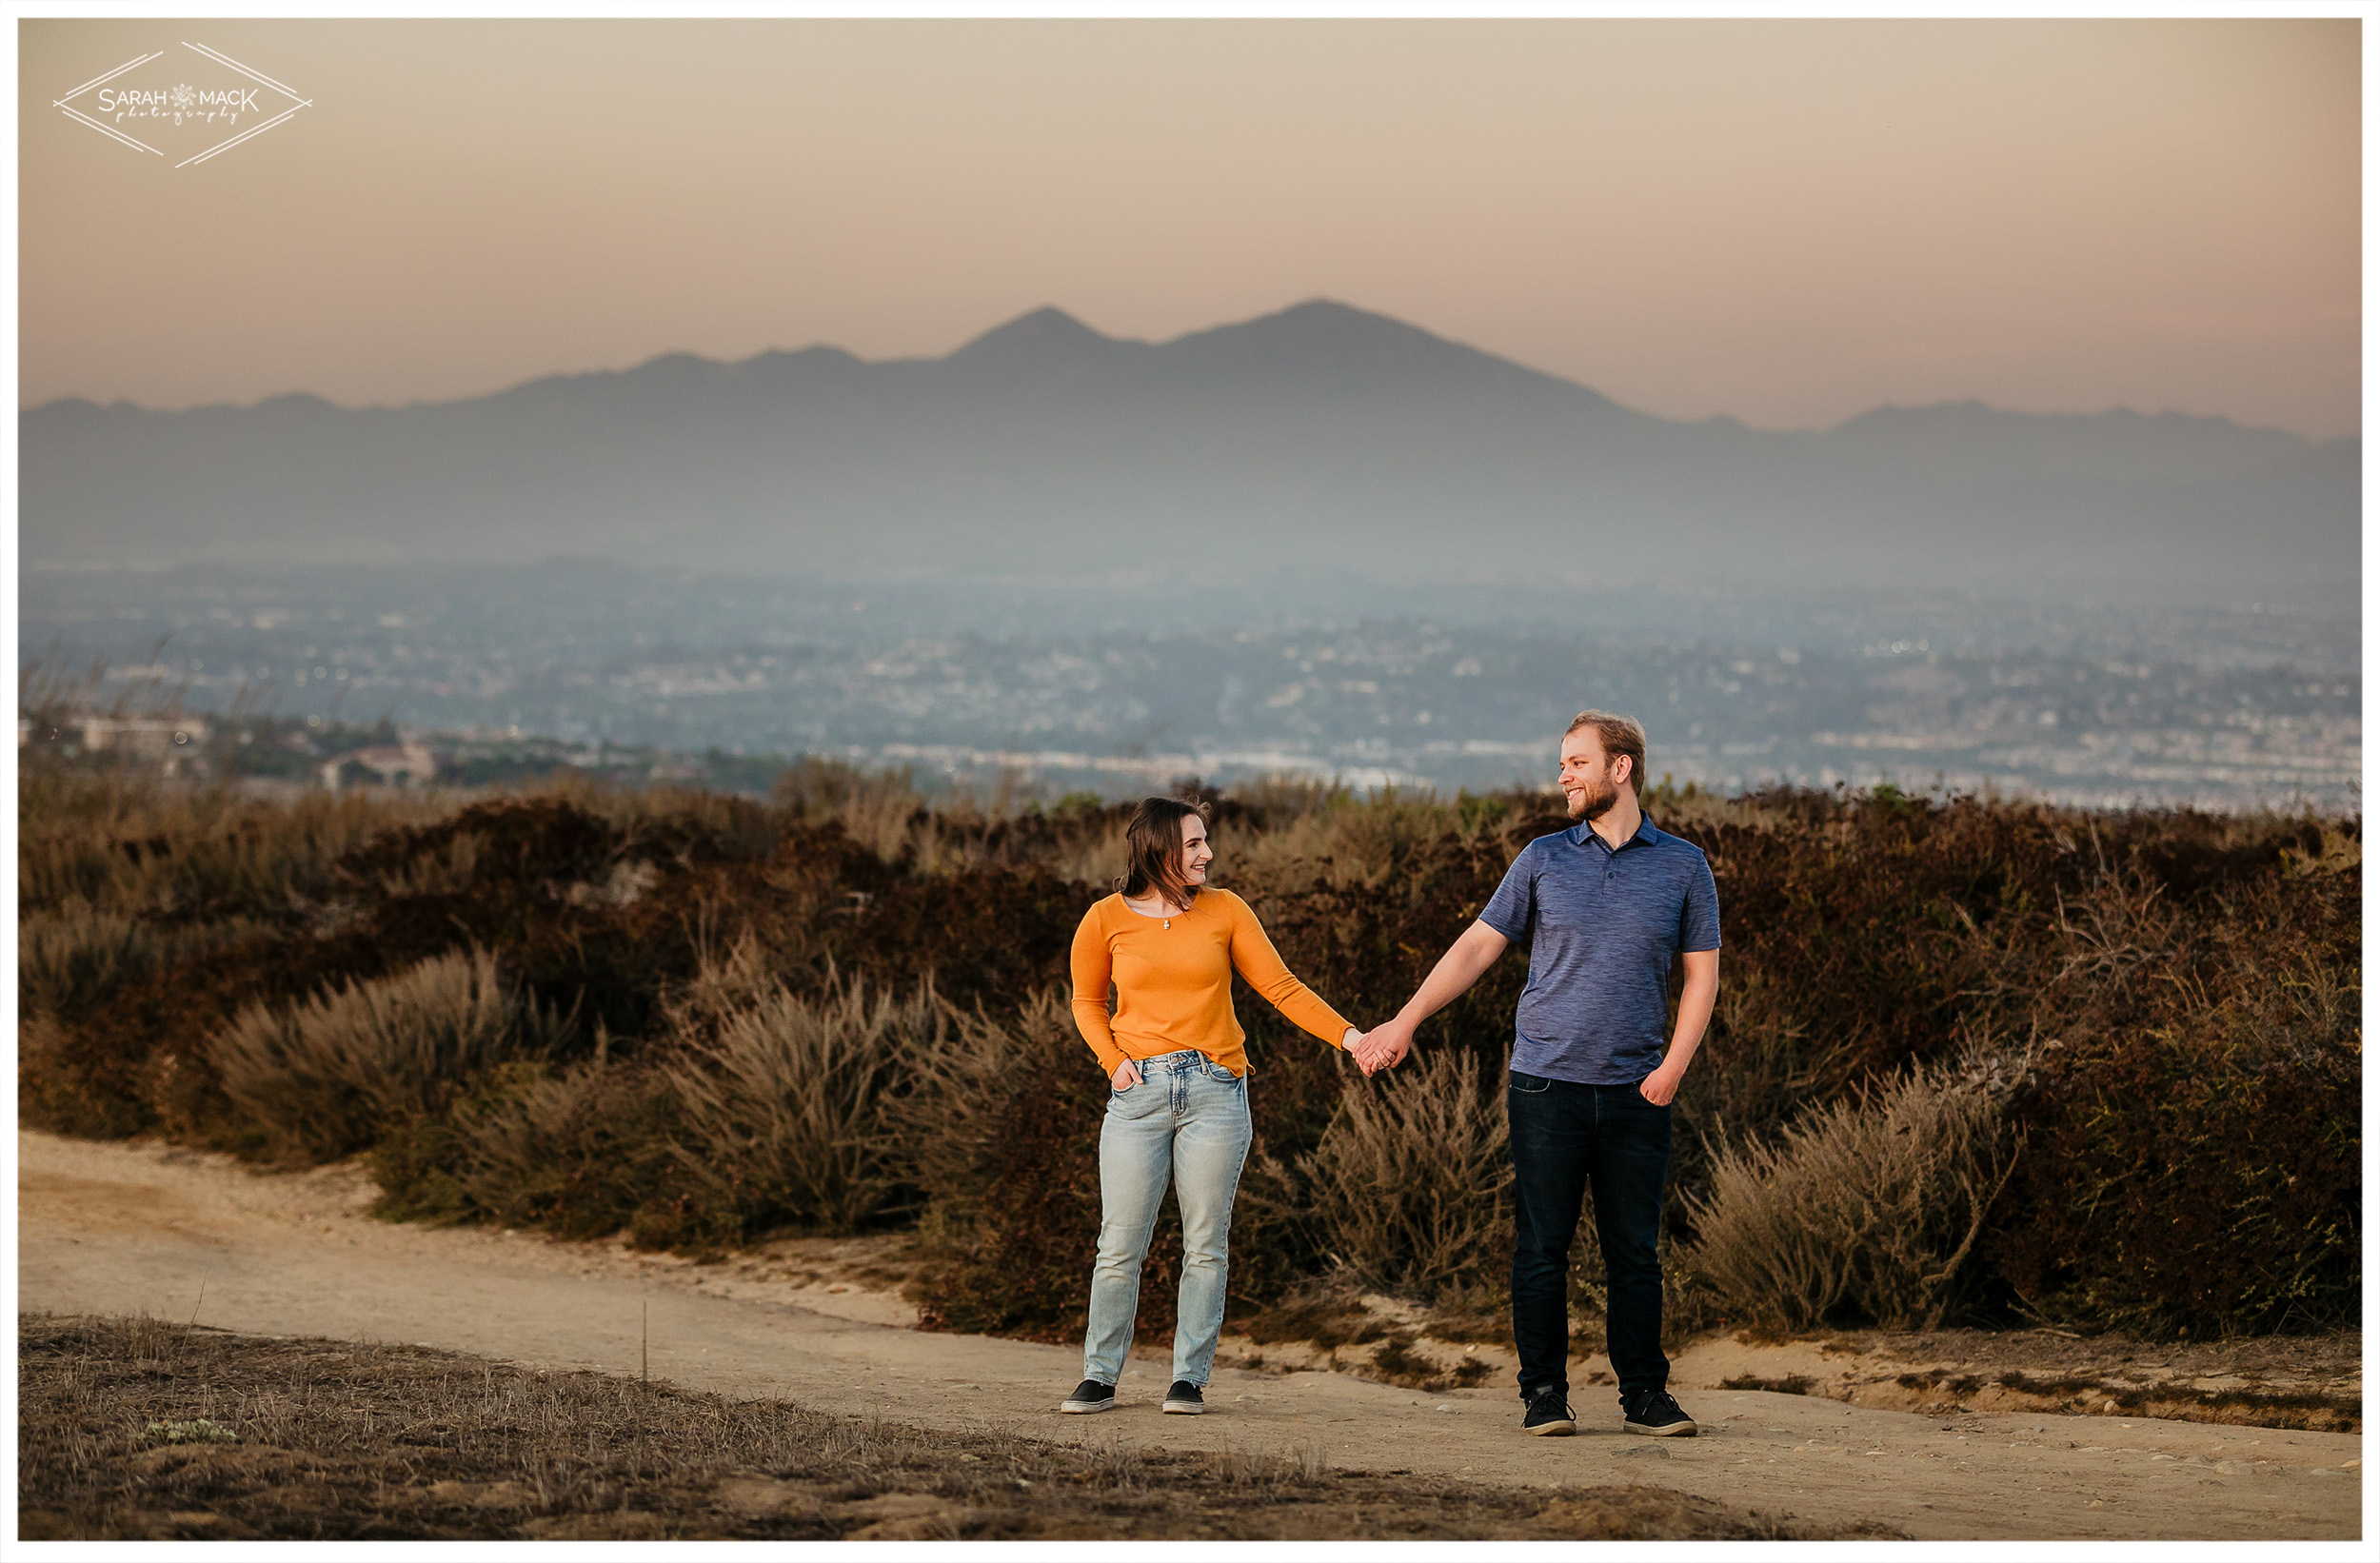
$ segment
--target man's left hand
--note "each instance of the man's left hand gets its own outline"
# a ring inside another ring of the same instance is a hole
[[[1673,1100],[1680,1084],[1682,1070],[1675,1073],[1664,1067],[1656,1070],[1638,1084],[1639,1093],[1649,1102],[1657,1106],[1666,1106]]]

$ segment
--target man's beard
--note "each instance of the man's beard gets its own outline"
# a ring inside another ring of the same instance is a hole
[[[1576,820],[1590,822],[1599,818],[1616,802],[1618,795],[1617,783],[1606,780],[1590,780],[1581,795],[1570,803],[1570,814]]]

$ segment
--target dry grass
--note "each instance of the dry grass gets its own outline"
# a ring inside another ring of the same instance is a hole
[[[1692,1204],[1697,1239],[1691,1261],[1697,1276],[1738,1320],[1777,1333],[1812,1330],[1847,1309],[1886,1329],[1934,1329],[1955,1300],[1974,1240],[2013,1168],[2017,1149],[2003,1133],[1997,1094],[1987,1079],[1917,1066],[1899,1078],[1803,1116],[1775,1143],[1725,1151],[1716,1159],[1708,1197]]]
[[[779,953],[745,927],[731,940],[724,940],[713,924],[711,908],[704,907],[689,933],[696,959],[694,977],[668,990],[666,1011],[668,1032],[680,1041],[715,1039],[723,1026],[732,1018],[785,986],[787,974]]]
[[[928,985],[901,999],[886,992],[871,999],[863,981],[830,981],[824,997],[813,1001],[774,983],[726,1008],[710,1039],[694,1042],[664,1076],[675,1096],[684,1136],[672,1143],[686,1177],[736,1213],[747,1236],[785,1226],[819,1234],[848,1234],[898,1208],[915,1188],[915,1133],[901,1113],[941,1043],[945,1013]]]
[[[545,1374],[422,1348],[239,1337],[139,1319],[31,1316],[20,1320],[20,1534],[27,1539],[1051,1539],[1183,1538],[1814,1539],[1831,1533],[1657,1487],[1506,1489],[1405,1473],[1333,1472],[1313,1446],[1180,1452],[1111,1443],[1078,1450],[989,1432],[933,1432],[584,1374]]]
[[[1044,861],[1049,872],[1057,878],[1088,885],[1103,895],[1126,870],[1128,819],[1110,819],[1101,814],[1096,823],[1062,837],[1050,850]]]
[[[1491,1279],[1508,1255],[1510,1169],[1507,1124],[1501,1106],[1481,1090],[1478,1058],[1473,1054],[1438,1050],[1394,1073],[1346,1082],[1336,1117],[1299,1171],[1311,1190],[1311,1217],[1325,1253],[1367,1282],[1390,1293],[1428,1299]]]
[[[1264,823],[1255,832],[1235,831],[1228,836],[1228,877],[1234,885],[1324,885],[1336,890],[1388,891],[1408,879],[1413,866],[1450,837],[1466,843],[1494,840],[1507,857],[1528,839],[1503,818],[1475,820],[1452,811],[1428,793],[1401,794],[1391,788],[1365,801],[1341,789],[1278,783],[1250,789],[1251,808]]]
[[[595,1058],[555,1075],[543,1075],[516,1092],[459,1107],[454,1116],[453,1175],[471,1211],[507,1226],[544,1225],[561,1238],[595,1238],[627,1226],[656,1185],[672,1106],[670,1090],[660,1076]]]
[[[945,1029],[926,1061],[910,1112],[911,1149],[918,1183],[931,1200],[927,1239],[936,1246],[964,1241],[979,1212],[980,1200],[1002,1152],[1001,1138],[1009,1105],[1021,1087],[1020,1060],[1039,1060],[1081,1045],[1075,1031],[1067,990],[1052,987],[1035,990],[1013,1016],[996,1020],[981,1013],[945,1009]]]
[[[748,799],[696,787],[671,785],[622,788],[582,773],[565,772],[520,790],[524,796],[545,796],[565,800],[596,814],[621,832],[623,853],[634,857],[652,841],[683,842],[690,834],[707,838],[735,856],[764,858],[780,841],[785,820]]]
[[[288,1008],[251,1005],[210,1040],[211,1056],[228,1098],[274,1138],[274,1151],[285,1159],[323,1162],[363,1149],[411,1117],[433,1112],[472,1074],[516,1057],[533,1057],[547,1048],[558,1025],[532,1003],[511,993],[501,980],[492,956],[483,952],[455,952],[426,960],[394,977],[347,984]]]
[[[288,803],[245,800],[221,789],[202,789],[124,778],[92,779],[29,772],[19,782],[19,912],[62,906],[72,900],[113,912],[274,914],[327,892],[335,861],[372,835],[390,826],[428,822],[451,805],[436,794],[365,797],[362,793],[309,794]]]
[[[864,770],[832,758],[803,756],[786,768],[773,787],[772,801],[812,822],[838,821],[847,837],[888,862],[914,856],[923,834],[931,834],[932,818],[907,769]]]
[[[72,897],[47,910],[23,912],[19,929],[19,1015],[44,1011],[66,1018],[78,1015],[160,970],[239,942],[258,933],[259,925],[244,918],[194,923],[169,923],[100,907]]]

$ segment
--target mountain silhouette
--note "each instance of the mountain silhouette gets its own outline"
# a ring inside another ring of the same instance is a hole
[[[1584,386],[1346,305],[1316,299],[1264,317],[1153,343],[1110,338],[1054,307],[1018,316],[942,358],[869,362],[826,346],[724,363],[674,352],[625,370],[545,377],[482,398],[347,410],[307,394],[171,412],[67,399],[20,413],[20,553],[26,564],[180,561],[523,561],[567,553],[736,569],[1076,579],[1198,555],[1202,581],[1322,569],[1413,577],[2007,589],[2041,596],[2348,604],[2358,591],[2360,445],[2172,414],[2021,415],[1973,403],[1874,410],[1828,431],[1757,432],[1725,417],[1686,424],[1634,411]]]

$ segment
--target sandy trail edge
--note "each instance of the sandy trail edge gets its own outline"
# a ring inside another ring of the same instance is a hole
[[[1338,1468],[1427,1472],[1517,1484],[1647,1482],[1812,1522],[1886,1521],[1919,1538],[2354,1539],[2361,1533],[2361,1435],[2149,1420],[2025,1415],[1934,1418],[1802,1396],[1703,1388],[1682,1397],[1704,1429],[1693,1441],[1625,1436],[1603,1389],[1577,1394],[1582,1435],[1543,1441],[1518,1435],[1517,1402],[1504,1385],[1434,1396],[1334,1374],[1217,1370],[1205,1418],[1160,1417],[1164,1357],[1129,1364],[1115,1413],[1061,1418],[1052,1408],[1080,1374],[1078,1350],[901,1329],[883,1297],[786,1289],[774,1297],[712,1295],[688,1268],[509,1233],[394,1226],[363,1216],[370,1193],[349,1169],[262,1177],[224,1158],[149,1142],[92,1142],[19,1133],[19,1307],[59,1313],[138,1313],[252,1333],[413,1342],[539,1366],[637,1373],[641,1311],[649,1309],[651,1373],[684,1386],[931,1427],[997,1427],[1053,1441],[1245,1451],[1319,1444]]]

